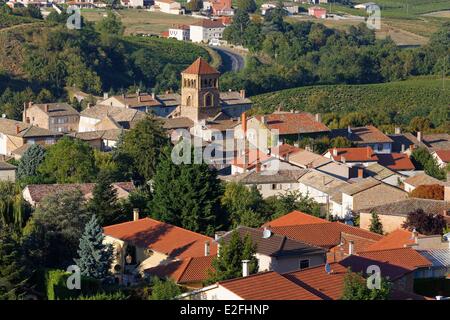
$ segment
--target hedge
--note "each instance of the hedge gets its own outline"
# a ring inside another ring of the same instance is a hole
[[[81,277],[81,289],[75,289],[71,290],[67,288],[67,279],[72,274],[62,270],[47,270],[45,274],[45,279],[46,295],[48,300],[62,300],[73,299],[77,298],[82,295],[89,295],[96,294],[101,288],[100,281],[95,279],[85,277]]]

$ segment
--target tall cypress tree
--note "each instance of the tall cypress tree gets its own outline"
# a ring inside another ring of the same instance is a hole
[[[117,201],[117,191],[113,188],[111,179],[109,174],[105,172],[101,172],[98,177],[97,182],[94,188],[93,193],[93,198],[89,202],[88,207],[90,212],[94,213],[98,218],[98,223],[102,226],[110,225],[119,222],[120,218],[119,207]]]
[[[384,233],[383,231],[383,227],[378,215],[376,212],[372,212],[371,220],[371,224],[369,230],[372,232],[377,233],[382,235]]]
[[[220,198],[223,192],[222,186],[218,178],[215,170],[209,168],[208,164],[174,164],[171,158],[170,149],[166,149],[157,167],[152,186],[153,192],[153,198],[151,202],[152,214],[154,218],[169,223],[197,232],[212,234],[215,230],[222,222],[222,217],[220,203]]]
[[[97,279],[104,279],[108,274],[112,260],[113,249],[111,245],[106,245],[103,243],[104,237],[102,230],[96,219],[95,215],[93,215],[89,222],[86,224],[84,232],[80,240],[78,253],[80,258],[74,260],[80,269],[83,276],[85,276]]]

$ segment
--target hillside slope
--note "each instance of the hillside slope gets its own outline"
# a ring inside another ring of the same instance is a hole
[[[402,81],[378,84],[358,85],[335,85],[302,87],[274,92],[251,97],[255,112],[270,112],[279,107],[285,110],[304,110],[310,112],[335,113],[343,115],[351,112],[358,111],[370,114],[387,115],[393,122],[407,124],[415,116],[429,116],[432,111],[450,110],[450,79],[446,78],[444,90],[442,79],[423,77]]]

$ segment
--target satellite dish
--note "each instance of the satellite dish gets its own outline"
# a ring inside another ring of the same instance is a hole
[[[270,230],[266,228],[265,228],[263,232],[263,238],[266,239],[270,238],[272,234],[271,230]]]
[[[325,266],[325,270],[327,274],[330,274],[331,272],[331,267],[329,263],[326,263]]]

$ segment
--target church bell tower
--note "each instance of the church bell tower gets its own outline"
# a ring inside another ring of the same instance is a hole
[[[181,73],[182,77],[181,99],[180,114],[181,117],[187,117],[195,122],[212,117],[221,111],[220,103],[219,82],[220,73],[200,57],[196,61]]]

